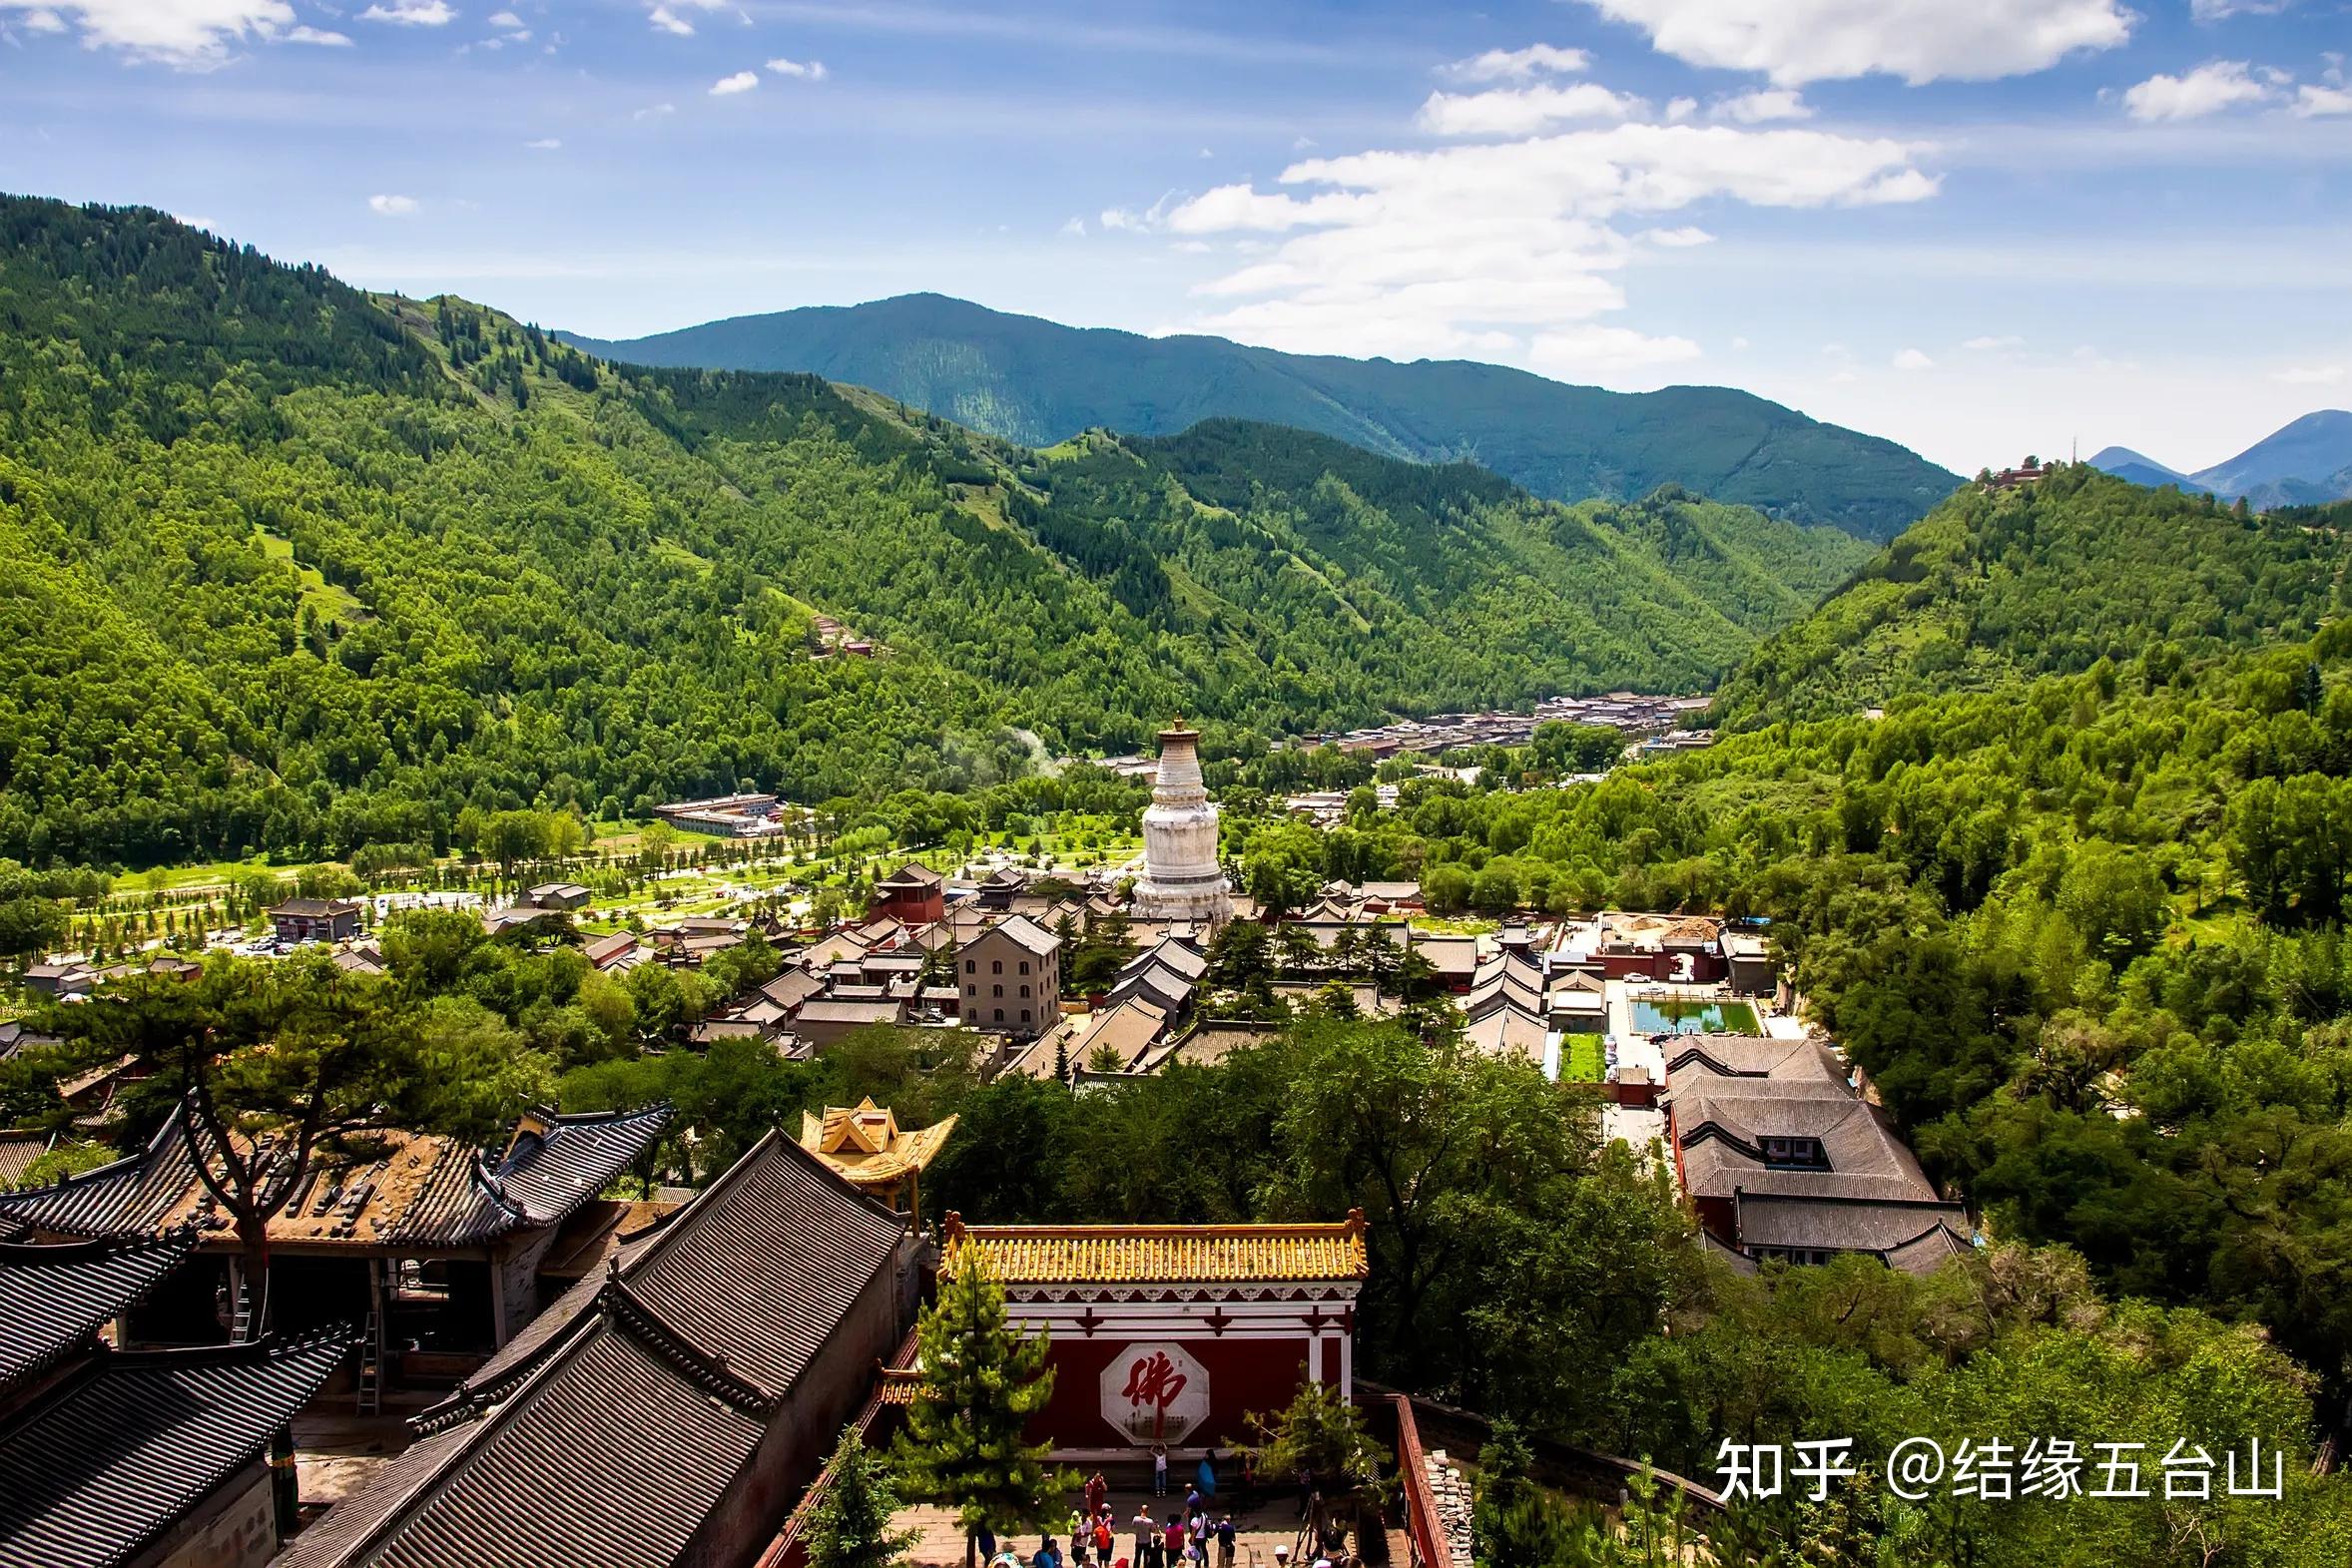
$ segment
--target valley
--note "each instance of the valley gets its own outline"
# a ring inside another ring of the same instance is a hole
[[[938,1315],[968,1295],[1012,1360],[1060,1355],[1084,1398],[1032,1409],[1039,1452],[1146,1473],[1133,1427],[1098,1430],[1096,1351],[1132,1327],[1204,1380],[1187,1466],[1254,1430],[1204,1386],[1275,1388],[1289,1422],[1473,1439],[1471,1474],[1381,1456],[1339,1538],[1435,1536],[1442,1491],[1479,1568],[1683,1561],[1735,1568],[2176,1564],[2192,1538],[2229,1563],[2331,1568],[2352,1553],[2352,1493],[2336,1467],[2351,1391],[2352,651],[2345,502],[2224,497],[2124,453],[1956,478],[1901,451],[1740,394],[1679,387],[1635,401],[1481,366],[1305,359],[1202,338],[1100,340],[927,297],[588,347],[467,298],[366,292],[144,209],[0,203],[0,1272],[153,1248],[167,1288],[121,1319],[138,1353],[279,1355],[270,1324],[324,1336],[291,1441],[307,1489],[338,1434],[366,1433],[345,1501],[287,1528],[289,1568],[362,1561],[376,1541],[488,1563],[481,1524],[562,1533],[541,1514],[449,1512],[482,1432],[557,1444],[512,1472],[552,1495],[581,1452],[546,1388],[598,1412],[602,1496],[662,1561],[726,1509],[660,1495],[654,1464],[758,1450],[793,1398],[830,1401],[732,1565],[785,1560],[870,1436],[903,1479]],[[1912,1498],[1886,1489],[1886,1456],[1915,1437],[1961,1452],[1986,1437],[2283,1458],[2275,1491],[2206,1498]],[[1715,1482],[1742,1451],[1838,1434],[1862,1462],[1817,1499]],[[397,1171],[478,1201],[464,1245],[425,1237]],[[776,1372],[774,1325],[824,1317],[860,1331]],[[1244,1277],[1186,1277],[1172,1233]]]

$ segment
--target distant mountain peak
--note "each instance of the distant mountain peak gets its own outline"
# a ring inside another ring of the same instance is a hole
[[[2122,446],[2107,447],[2089,459],[2093,466],[2134,482],[2152,485],[2171,483],[2233,501],[2242,497],[2258,510],[2285,505],[2318,504],[2352,497],[2352,410],[2324,409],[2301,415],[2228,460],[2194,472],[2178,471]]]
[[[1233,417],[1309,430],[1391,457],[1437,462],[1469,454],[1542,498],[1635,498],[1666,482],[1795,521],[1829,523],[1868,539],[1885,540],[1952,492],[1959,478],[1891,441],[1815,421],[1794,410],[1733,388],[1676,386],[1639,394],[1570,385],[1507,366],[1465,360],[1412,360],[1293,354],[1203,335],[1152,337],[1113,328],[1077,328],[928,291],[847,306],[812,307],[724,320],[623,342],[557,335],[615,361],[653,365],[805,371],[860,386],[1008,440],[1041,447],[1094,427],[1150,436],[1172,435],[1210,418]]]

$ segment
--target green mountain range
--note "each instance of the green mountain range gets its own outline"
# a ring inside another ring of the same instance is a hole
[[[2020,677],[2072,673],[2157,652],[2169,663],[2309,636],[2344,607],[2347,548],[2344,530],[2314,515],[2237,516],[2208,495],[2144,487],[2078,463],[2021,490],[1968,487],[1893,542],[1818,610],[1768,639],[1720,694],[1717,712],[1735,726],[1829,717],[1915,695],[1995,689]]]
[[[1149,435],[1172,434],[1211,417],[1244,418],[1317,431],[1389,456],[1428,461],[1471,460],[1541,496],[1563,500],[1639,497],[1664,482],[1799,521],[1833,524],[1865,538],[1886,540],[1948,495],[1959,478],[1890,441],[1826,424],[1740,390],[1682,386],[1637,395],[1563,384],[1515,369],[1465,361],[1396,361],[1290,354],[1196,334],[1156,338],[1110,329],[1079,329],[928,293],[845,307],[813,307],[722,320],[628,341],[565,338],[610,359],[646,365],[805,371],[867,387],[976,429],[1035,447],[1093,427]]]
[[[1222,422],[1163,439],[1090,436],[1036,452],[809,375],[615,368],[476,304],[377,297],[200,234],[158,213],[0,198],[0,856],[138,864],[267,849],[342,855],[363,844],[440,842],[461,810],[568,805],[609,816],[677,795],[759,785],[807,799],[996,780],[1052,752],[1135,747],[1171,712],[1203,715],[1220,745],[1295,729],[1614,687],[1702,690],[1849,573],[1868,549],[1849,536],[1666,490],[1634,504],[1543,502],[1478,467],[1405,462],[1295,430]],[[823,617],[882,647],[877,658],[825,657]]]

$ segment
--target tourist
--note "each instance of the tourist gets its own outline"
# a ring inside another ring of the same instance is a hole
[[[1107,1480],[1098,1468],[1085,1483],[1083,1492],[1086,1511],[1091,1516],[1104,1513],[1107,1507]]]
[[[1185,1498],[1185,1509],[1188,1517],[1199,1512],[1204,1503],[1204,1495],[1197,1481],[1189,1486]]]
[[[1039,1547],[1031,1559],[1031,1568],[1061,1568],[1060,1558],[1055,1548],[1054,1538],[1050,1536],[1042,1536]]]
[[[1236,1529],[1231,1513],[1225,1513],[1214,1529],[1218,1547],[1219,1568],[1233,1568],[1236,1548]]]
[[[1109,1510],[1105,1507],[1095,1520],[1092,1539],[1096,1550],[1098,1562],[1106,1565],[1110,1563],[1114,1538]]]
[[[1168,1456],[1165,1444],[1154,1444],[1152,1451],[1153,1457],[1153,1496],[1164,1497],[1168,1494]]]
[[[1184,1560],[1185,1533],[1181,1517],[1172,1511],[1167,1517],[1163,1533],[1163,1538],[1170,1568]]]
[[[1216,1454],[1213,1447],[1205,1452],[1196,1472],[1196,1487],[1203,1506],[1217,1494]]]
[[[1132,1523],[1135,1539],[1135,1553],[1137,1568],[1153,1568],[1152,1560],[1158,1537],[1156,1526],[1147,1504],[1141,1504]]]

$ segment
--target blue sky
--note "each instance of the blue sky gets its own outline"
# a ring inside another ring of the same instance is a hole
[[[0,0],[0,189],[154,205],[370,287],[459,292],[553,326],[623,336],[734,314],[931,289],[1082,325],[1204,331],[1306,351],[1484,358],[1623,389],[1689,382],[1737,385],[1908,444],[1956,469],[2119,442],[2184,468],[2218,461],[2302,411],[2352,403],[2352,7],[2339,0],[1533,0],[1472,10],[1426,4],[851,4],[833,0]]]

